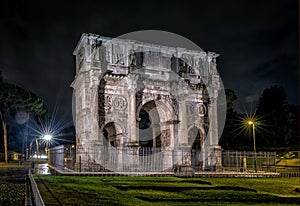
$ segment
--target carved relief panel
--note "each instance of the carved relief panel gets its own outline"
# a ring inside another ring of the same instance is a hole
[[[112,46],[112,63],[115,64],[124,65],[125,63],[125,47],[124,45],[114,44]]]
[[[170,136],[170,130],[168,129],[166,130],[162,130],[161,133],[161,143],[162,141],[161,147],[164,149],[170,146],[171,141]]]
[[[184,76],[183,74],[195,74],[195,71],[193,67],[194,65],[193,58],[192,56],[187,54],[183,54],[181,58],[179,60],[179,75],[183,75]]]
[[[109,94],[99,94],[99,98],[98,102],[99,108],[99,115],[105,115],[105,113],[110,111],[112,107],[112,96]]]
[[[141,68],[142,67],[144,63],[143,64],[144,60],[144,52],[134,51],[131,50],[129,55],[129,66],[130,71],[132,71],[137,68]]]
[[[78,51],[77,60],[77,72],[79,71],[82,66],[84,62],[85,56],[85,48],[83,47],[82,46],[79,52]]]

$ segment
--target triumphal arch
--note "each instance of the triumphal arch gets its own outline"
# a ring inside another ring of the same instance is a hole
[[[83,168],[91,167],[117,171],[162,171],[171,170],[180,165],[187,165],[201,169],[213,168],[217,170],[221,168],[221,149],[218,144],[218,137],[217,98],[220,87],[220,79],[217,72],[216,53],[192,50],[181,48],[136,41],[131,39],[114,39],[92,34],[83,34],[74,52],[76,59],[76,76],[71,86],[74,90],[73,101],[73,113],[76,130],[76,140],[77,144],[76,161]]]

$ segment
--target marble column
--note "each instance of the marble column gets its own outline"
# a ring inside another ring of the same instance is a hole
[[[129,100],[128,98],[129,104],[129,113],[128,118],[129,116],[129,122],[128,120],[129,126],[130,142],[133,143],[137,142],[138,141],[137,136],[137,130],[136,123],[137,125],[136,114],[136,104],[135,91],[132,89],[131,88],[128,92],[128,94]]]
[[[218,139],[219,141],[218,134],[218,124],[217,105],[217,99],[212,97],[211,102],[209,105],[210,124],[209,139],[209,151],[207,159],[208,161],[208,166],[212,169],[216,171],[220,171],[221,169],[221,148],[218,144]]]
[[[181,125],[180,132],[181,142],[181,146],[188,146],[188,140],[187,125],[187,121],[186,106],[186,102],[187,101],[183,100],[179,102],[180,119],[180,127]]]
[[[138,144],[139,139],[138,136],[137,118],[136,103],[136,93],[137,83],[139,76],[136,74],[129,74],[128,77],[128,107],[129,105],[128,114],[128,119],[129,117],[128,126],[129,127],[128,130],[130,135],[129,140],[129,145],[130,143],[133,147],[134,144]]]

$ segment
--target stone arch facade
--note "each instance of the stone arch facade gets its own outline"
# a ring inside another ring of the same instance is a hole
[[[139,125],[141,109],[148,113],[152,122],[152,130],[153,140],[160,136],[160,141],[154,143],[151,147],[159,146],[164,154],[170,151],[179,159],[191,151],[192,146],[189,142],[189,129],[194,128],[200,129],[201,141],[202,160],[203,167],[221,167],[220,159],[214,163],[206,159],[212,152],[219,151],[217,121],[210,121],[216,116],[217,110],[215,99],[218,91],[219,77],[216,72],[216,58],[218,54],[202,51],[193,51],[182,48],[170,47],[121,39],[112,39],[92,34],[83,34],[74,52],[76,59],[76,75],[72,85],[75,95],[76,106],[75,111],[75,120],[78,154],[85,151],[91,145],[103,146],[103,135],[112,125],[116,132],[115,143],[109,144],[117,149],[141,147]],[[209,96],[203,81],[212,83],[211,93],[215,96]],[[175,164],[173,157],[163,159],[170,165]],[[174,81],[174,75],[180,80]],[[213,128],[208,132],[208,127]],[[138,154],[138,150],[132,153]],[[134,157],[132,162],[137,161]]]

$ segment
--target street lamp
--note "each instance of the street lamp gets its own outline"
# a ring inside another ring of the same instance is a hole
[[[240,132],[238,134],[245,132],[245,134],[249,133],[249,137],[251,137],[251,129],[252,131],[253,140],[254,146],[254,160],[255,170],[257,173],[257,162],[256,143],[256,132],[260,133],[261,130],[264,130],[264,126],[266,126],[264,118],[264,116],[258,115],[257,115],[255,111],[254,113],[245,113],[242,115],[241,116],[237,116],[238,118],[238,122],[237,126],[238,126],[236,130],[239,130]]]
[[[35,138],[36,143],[36,147],[37,159],[39,156],[39,140],[43,140],[43,142],[45,142],[46,147],[45,149],[47,154],[48,152],[48,146],[53,137],[51,134],[45,134],[43,135],[39,138]],[[33,140],[32,139],[30,146],[30,148],[32,148],[32,144]]]
[[[256,146],[255,131],[255,122],[250,120],[249,122],[248,120],[248,124],[251,126],[252,126],[253,139],[254,145],[254,152],[255,158],[254,160],[255,170],[257,173],[257,161],[256,150]]]
[[[47,141],[50,141],[52,139],[52,135],[48,134],[45,134],[42,138]]]
[[[49,143],[53,137],[52,136],[51,134],[46,134],[42,136],[42,139],[46,141],[46,150],[45,148],[47,154],[48,152],[48,147]]]

